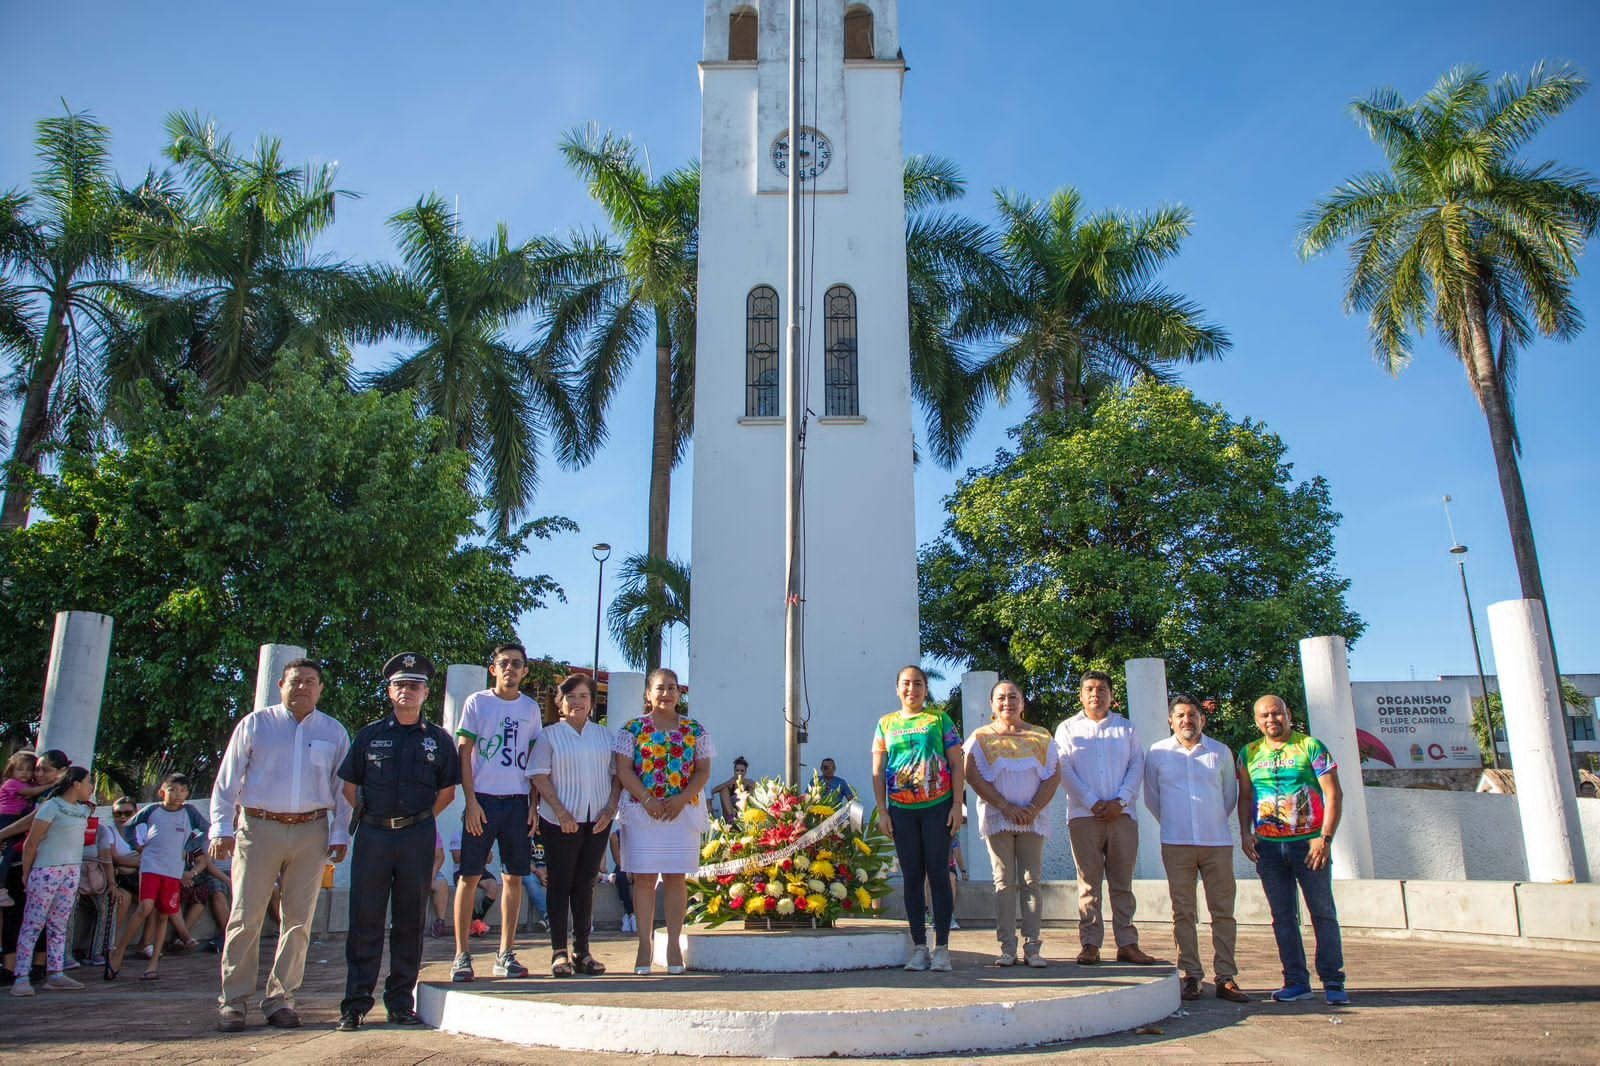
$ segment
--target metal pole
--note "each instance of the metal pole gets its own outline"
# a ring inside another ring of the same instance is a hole
[[[801,301],[800,246],[800,122],[801,62],[799,54],[802,0],[789,0],[789,61],[787,201],[788,211],[787,240],[788,261],[787,280],[789,318],[787,332],[788,385],[785,409],[786,450],[785,455],[786,510],[785,515],[785,670],[784,693],[785,781],[792,786],[798,783],[800,756],[798,738],[802,701],[800,685],[801,556],[799,548],[800,516],[799,476],[801,420],[801,363],[799,310]]]
[[[1489,742],[1492,768],[1499,770],[1500,766],[1497,741],[1495,736],[1484,667],[1482,658],[1478,633],[1476,628],[1465,569],[1466,547],[1458,545],[1450,550],[1458,555],[1458,565],[1472,640],[1483,703],[1485,721]]]
[[[598,562],[597,585],[597,600],[593,668],[593,675],[596,685],[598,685],[599,669],[599,656],[601,629],[601,620],[603,604],[603,567],[611,552],[611,547],[606,542],[592,545],[592,557]]]

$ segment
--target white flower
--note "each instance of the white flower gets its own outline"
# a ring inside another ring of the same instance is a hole
[[[782,896],[784,891],[783,885],[778,880],[774,880],[767,883],[765,891],[767,895],[776,898]]]
[[[749,893],[749,886],[742,882],[735,882],[728,887],[729,897],[734,899],[746,897]]]
[[[848,895],[848,890],[844,884],[838,881],[834,881],[828,887],[828,894],[837,900],[844,900]]]
[[[804,871],[808,869],[810,865],[810,860],[805,854],[797,854],[792,857],[793,869],[800,871]]]
[[[824,882],[818,879],[812,879],[807,882],[807,887],[812,894],[825,892],[826,888]]]
[[[795,910],[795,904],[792,897],[784,897],[778,901],[776,909],[780,915],[792,915]]]

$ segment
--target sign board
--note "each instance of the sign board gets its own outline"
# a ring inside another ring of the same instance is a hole
[[[1464,683],[1436,681],[1430,682],[1352,683],[1358,743],[1364,769],[1481,768],[1482,759],[1471,728],[1473,706],[1469,690]]]

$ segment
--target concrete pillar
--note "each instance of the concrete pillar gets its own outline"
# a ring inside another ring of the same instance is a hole
[[[970,671],[963,674],[960,681],[963,727],[967,736],[992,720],[990,693],[1000,676],[994,671]],[[961,835],[962,849],[965,855],[970,875],[973,880],[992,880],[993,875],[990,857],[978,829],[977,794],[968,788],[965,799],[967,824]]]
[[[1588,866],[1572,774],[1566,761],[1564,712],[1543,607],[1539,600],[1525,599],[1490,603],[1487,612],[1505,717],[1530,882],[1588,881]]]
[[[638,672],[609,672],[607,686],[607,725],[614,731],[629,721],[640,716],[644,710],[645,684],[646,674]],[[769,772],[775,772],[777,768],[769,768]],[[730,753],[726,758],[731,759],[734,753]],[[778,721],[781,726],[781,714]]]
[[[446,667],[443,701],[440,722],[447,732],[454,737],[464,703],[471,694],[489,688],[487,668],[481,665],[465,664],[453,664]]]
[[[37,750],[60,749],[70,757],[74,765],[91,766],[104,692],[113,624],[111,616],[89,612],[61,611],[56,616],[38,734]]]
[[[253,711],[283,702],[279,685],[286,663],[307,656],[306,649],[299,646],[279,644],[262,644],[259,650],[257,675]]]
[[[1333,876],[1337,879],[1374,878],[1375,869],[1360,756],[1356,735],[1355,710],[1349,678],[1347,647],[1343,636],[1320,636],[1299,641],[1307,705],[1307,731],[1326,746],[1336,762],[1343,791],[1342,816],[1332,846]]]
[[[1140,658],[1125,662],[1125,677],[1128,699],[1128,716],[1135,729],[1139,743],[1148,751],[1149,746],[1169,736],[1168,709],[1168,695],[1164,658]],[[1135,816],[1139,824],[1139,848],[1135,874],[1136,878],[1164,880],[1165,872],[1161,857],[1159,824],[1143,803],[1142,787]]]

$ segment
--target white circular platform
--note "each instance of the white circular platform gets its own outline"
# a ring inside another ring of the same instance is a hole
[[[747,931],[741,926],[726,926],[713,930],[686,928],[681,938],[684,963],[690,971],[770,973],[826,972],[901,967],[909,955],[911,940],[903,922],[866,921],[848,922],[835,928],[770,931]],[[667,958],[668,935],[663,928],[654,935],[654,955],[658,966]]]

